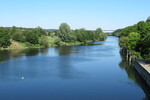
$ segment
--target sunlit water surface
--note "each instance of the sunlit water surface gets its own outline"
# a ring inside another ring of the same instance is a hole
[[[118,37],[109,36],[106,41],[90,43],[89,45],[85,46],[56,47],[52,47],[47,49],[28,49],[20,50],[0,51],[0,100],[148,100],[148,98],[138,82],[137,82],[135,74],[132,68],[130,68],[126,62],[124,57],[119,54],[120,48],[118,44]],[[21,79],[24,77],[24,80]]]

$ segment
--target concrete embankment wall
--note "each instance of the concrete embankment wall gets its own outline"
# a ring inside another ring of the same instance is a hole
[[[131,54],[127,49],[127,51],[121,50],[121,53],[125,53],[126,55],[126,59],[131,66],[134,66],[135,69],[143,79],[148,86],[150,87],[150,72],[149,74],[148,70],[147,70],[143,67],[145,66],[141,64],[143,61],[136,60],[136,58],[133,54],[132,56],[132,52]]]
[[[144,80],[148,85],[150,88],[150,73],[142,67],[142,66],[139,61],[136,60],[134,63],[134,67]]]

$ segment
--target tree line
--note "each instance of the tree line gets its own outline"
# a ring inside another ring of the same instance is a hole
[[[150,17],[148,17],[146,21],[141,21],[134,25],[130,26],[127,27],[123,29],[119,29],[114,32],[113,33],[114,36],[116,36],[120,37],[119,42],[120,46],[125,50],[129,50],[129,51],[140,59],[150,60]]]
[[[11,45],[12,42],[14,41],[19,43],[23,43],[27,46],[34,46],[38,45],[40,46],[49,47],[51,44],[52,43],[51,40],[53,40],[53,44],[59,46],[64,44],[66,43],[70,44],[69,43],[81,42],[86,43],[90,41],[102,41],[106,39],[106,34],[102,32],[101,28],[99,28],[93,31],[82,29],[75,30],[71,30],[70,26],[66,23],[62,23],[59,28],[58,30],[50,31],[45,30],[40,27],[34,28],[19,28],[14,26],[10,28],[8,28],[0,27],[0,47],[2,48],[6,48]]]

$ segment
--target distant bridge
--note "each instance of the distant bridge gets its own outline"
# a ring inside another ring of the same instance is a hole
[[[107,33],[111,33],[115,31],[116,30],[103,30],[103,32]]]
[[[115,31],[116,30],[101,30],[106,33],[111,33]],[[45,29],[47,32],[52,31],[59,30],[57,29]],[[96,31],[94,30],[88,30],[91,31]]]

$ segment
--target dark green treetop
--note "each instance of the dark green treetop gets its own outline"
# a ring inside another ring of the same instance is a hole
[[[96,32],[103,33],[102,29],[101,28],[97,28],[96,31]]]

